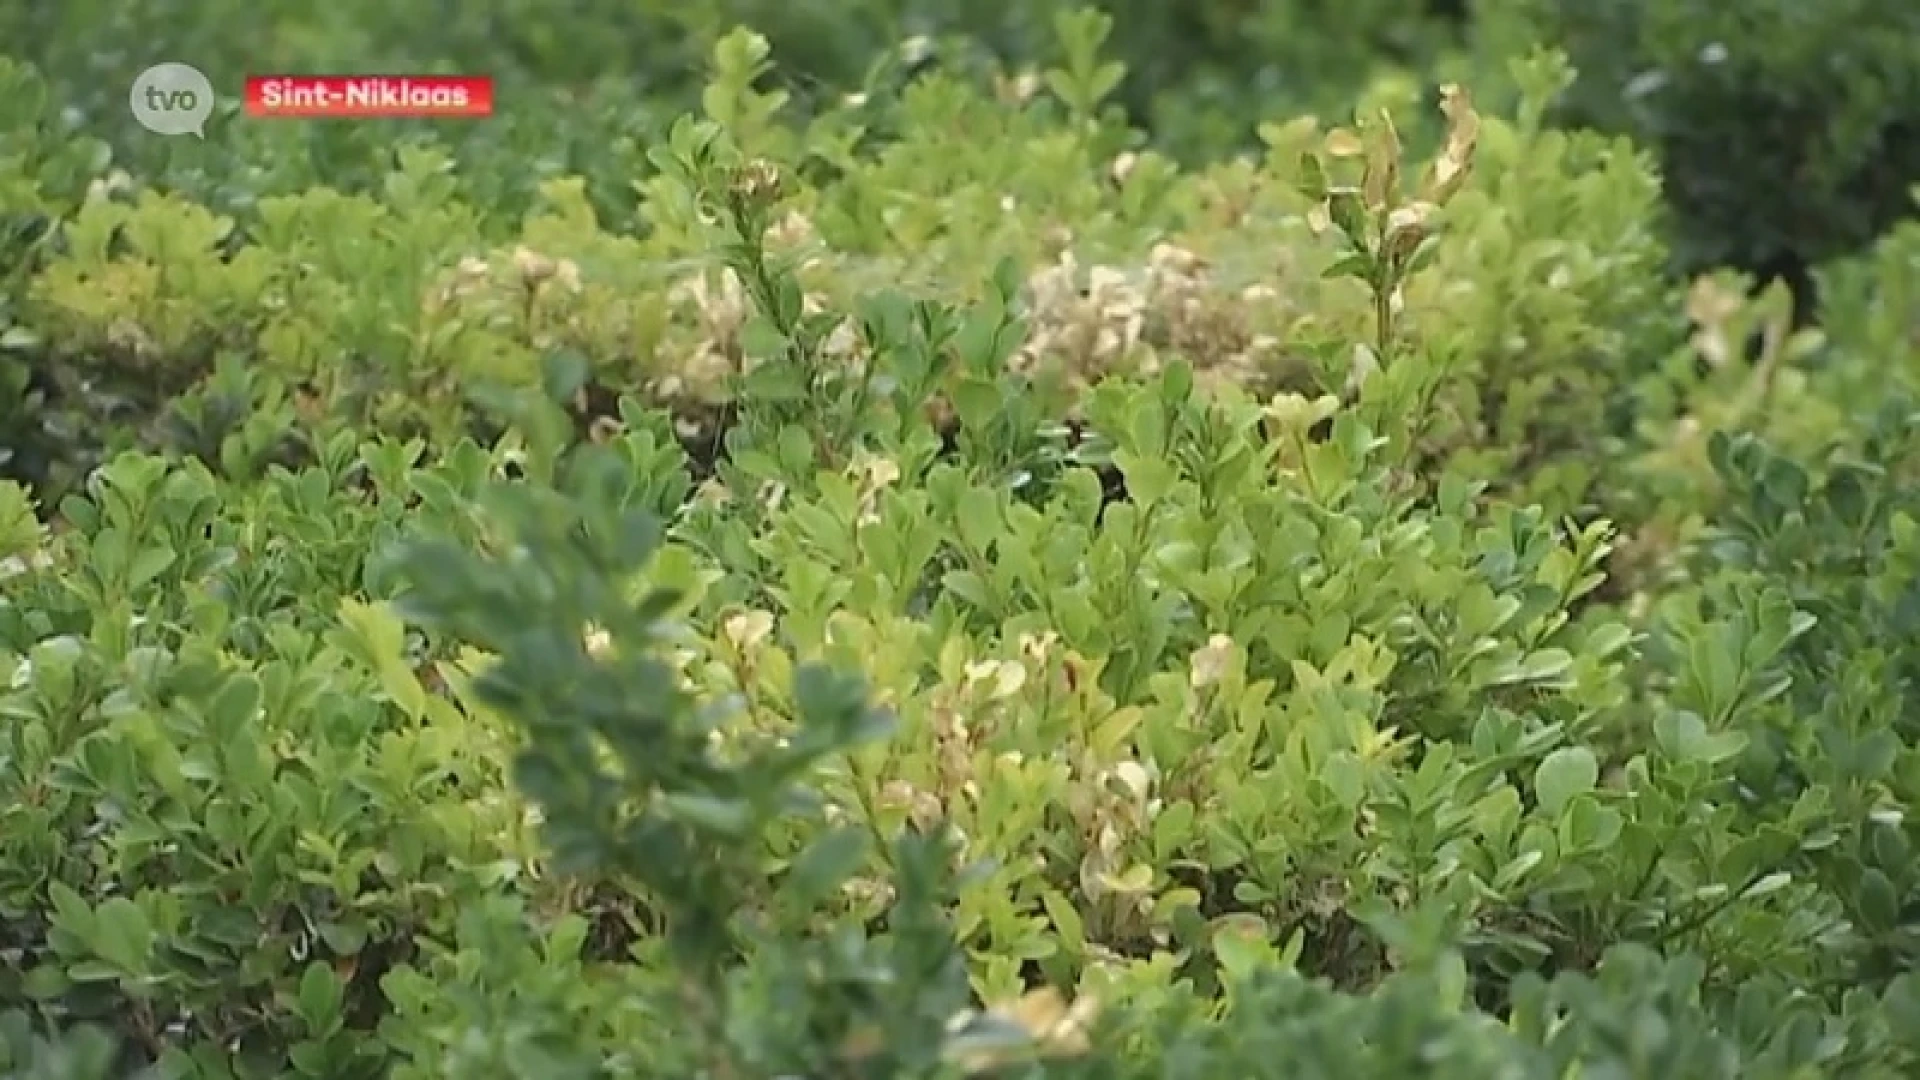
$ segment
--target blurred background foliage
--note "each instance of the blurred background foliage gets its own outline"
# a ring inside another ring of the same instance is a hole
[[[726,0],[692,5],[666,0],[291,3],[286,0],[202,0],[189,10],[149,0],[0,3],[0,42],[42,71],[71,128],[104,137],[122,164],[226,209],[323,181],[348,191],[374,184],[389,171],[396,144],[433,135],[454,143],[464,171],[483,178],[506,213],[530,202],[543,179],[566,172],[587,175],[596,206],[619,222],[633,210],[632,182],[647,170],[643,150],[681,110],[697,104],[713,43],[738,24],[766,35],[780,64],[761,81],[789,93],[791,113],[897,84],[929,65],[1008,82],[1062,60],[1055,18],[1074,5],[1062,0],[982,0],[962,5],[915,0]],[[1432,81],[1463,80],[1495,112],[1513,101],[1505,61],[1543,43],[1566,50],[1581,76],[1555,110],[1558,122],[1630,134],[1661,158],[1678,258],[1685,270],[1731,265],[1807,285],[1804,266],[1858,249],[1911,207],[1909,191],[1920,173],[1920,5],[1902,0],[1342,0],[1103,0],[1115,23],[1101,58],[1122,65],[1113,101],[1156,148],[1192,163],[1253,147],[1258,124],[1314,111],[1337,120],[1357,101],[1399,109],[1417,129]],[[407,124],[234,125],[240,81],[248,72],[485,72],[501,80],[502,116],[460,129]],[[166,58],[196,65],[231,95],[205,144],[147,137],[130,123],[123,94],[138,70]]]

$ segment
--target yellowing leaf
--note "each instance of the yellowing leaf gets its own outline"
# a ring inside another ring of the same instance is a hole
[[[1365,145],[1358,134],[1348,128],[1335,128],[1328,133],[1323,144],[1326,153],[1337,158],[1348,158],[1360,156],[1365,153]]]
[[[1115,893],[1126,894],[1138,894],[1146,892],[1153,886],[1154,872],[1150,866],[1136,864],[1120,874],[1101,874],[1097,876],[1101,885]]]

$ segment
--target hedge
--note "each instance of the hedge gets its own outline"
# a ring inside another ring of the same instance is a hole
[[[1018,83],[1095,52],[1110,61],[1111,101],[1157,148],[1191,165],[1255,146],[1255,125],[1304,113],[1343,118],[1358,99],[1421,115],[1419,83],[1437,69],[1510,110],[1516,91],[1500,70],[1507,59],[1539,43],[1566,52],[1583,77],[1549,117],[1555,125],[1630,134],[1661,163],[1669,211],[1663,223],[1688,274],[1728,266],[1787,279],[1805,295],[1810,267],[1859,250],[1910,209],[1905,192],[1920,176],[1920,13],[1906,0],[1748,0],[1732,5],[1699,0],[1265,0],[1261,3],[1106,0],[1094,6],[1112,22],[1105,39],[1074,27],[1079,0],[952,4],[905,0],[826,4],[743,0],[697,5],[591,0],[557,15],[538,5],[200,3],[186,19],[169,3],[73,0],[0,12],[0,41],[51,78],[68,127],[102,135],[137,173],[165,173],[168,185],[225,212],[318,183],[367,191],[389,167],[394,142],[434,138],[427,125],[251,125],[236,117],[237,100],[215,117],[212,145],[152,141],[129,123],[120,88],[157,55],[193,62],[233,93],[244,74],[268,71],[455,71],[491,73],[502,82],[503,117],[454,137],[488,201],[525,209],[546,177],[584,175],[597,208],[624,228],[635,207],[630,186],[649,146],[681,111],[697,106],[711,47],[738,23],[757,27],[783,60],[765,79],[807,113],[859,92],[883,99],[930,66]]]
[[[1189,167],[1140,144],[1111,112],[1095,53],[1029,90],[935,68],[889,92],[796,115],[750,77],[778,54],[745,30],[715,41],[701,105],[644,148],[633,230],[598,205],[583,175],[533,180],[530,208],[458,150],[408,145],[381,174],[242,201],[157,183],[68,131],[34,70],[10,63],[0,182],[14,211],[0,358],[17,389],[4,420],[17,479],[0,494],[0,1069],[41,1077],[1438,1077],[1906,1077],[1920,1066],[1920,881],[1912,856],[1920,772],[1910,635],[1920,617],[1920,336],[1913,321],[1920,220],[1824,267],[1820,326],[1797,329],[1789,296],[1730,269],[1674,281],[1655,159],[1625,139],[1547,126],[1573,70],[1542,51],[1492,80],[1521,91],[1511,109],[1480,108],[1469,84],[1425,96],[1425,120],[1267,123],[1261,155]]]
[[[1631,133],[1660,157],[1666,177],[1673,229],[1685,265],[1695,268],[1728,264],[1789,277],[1806,289],[1806,268],[1859,250],[1914,208],[1907,192],[1920,180],[1920,9],[1899,0],[1852,0],[1814,5],[1778,0],[1750,0],[1737,5],[1659,0],[1537,0],[1547,13],[1540,31],[1564,46],[1584,75],[1563,110],[1572,123]]]

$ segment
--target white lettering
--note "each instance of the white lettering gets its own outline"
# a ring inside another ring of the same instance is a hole
[[[419,83],[404,79],[359,79],[348,82],[345,89],[345,106],[357,110],[394,111],[407,110],[447,110],[464,109],[470,106],[471,98],[466,87]]]

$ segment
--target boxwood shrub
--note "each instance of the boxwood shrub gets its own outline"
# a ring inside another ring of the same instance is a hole
[[[0,189],[9,192],[1,423],[16,479],[0,482],[0,1073],[28,1078],[872,1078],[1902,1078],[1920,1069],[1920,878],[1913,869],[1920,758],[1910,637],[1920,619],[1920,339],[1913,331],[1915,224],[1828,266],[1818,328],[1732,267],[1675,283],[1652,157],[1626,138],[1551,130],[1548,109],[1575,74],[1556,53],[1516,59],[1511,107],[1480,108],[1469,84],[1422,94],[1423,138],[1392,109],[1261,125],[1261,155],[1188,166],[1142,145],[1117,115],[1097,14],[1055,25],[1063,59],[1025,86],[936,65],[856,100],[803,109],[762,81],[778,53],[752,32],[713,33],[697,104],[631,146],[630,212],[611,210],[588,173],[493,175],[500,148],[427,138],[336,165],[258,143],[256,198],[236,172],[154,171],[73,133],[33,69],[9,63]]]

